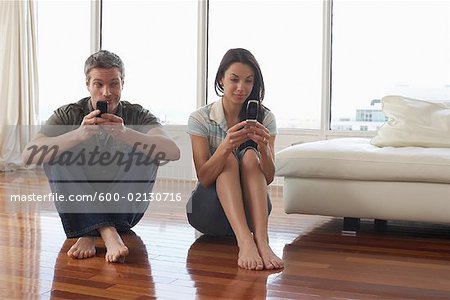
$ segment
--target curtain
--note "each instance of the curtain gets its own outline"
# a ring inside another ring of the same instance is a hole
[[[36,4],[34,0],[22,0],[20,1],[0,1],[0,171],[10,171],[21,167],[21,153],[34,132],[38,121],[38,84],[37,61],[37,17]]]

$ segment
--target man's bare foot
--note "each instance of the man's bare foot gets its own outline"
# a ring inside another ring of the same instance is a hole
[[[264,267],[263,262],[260,255],[259,256],[258,250],[254,241],[252,237],[238,242],[239,250],[238,259],[238,263],[239,267],[250,270],[262,270]]]
[[[98,229],[105,244],[107,251],[105,256],[105,260],[109,262],[123,262],[130,252],[123,242],[115,227],[103,227]]]
[[[275,254],[268,244],[268,241],[264,239],[261,240],[263,241],[259,241],[255,239],[256,243],[259,253],[261,256],[264,266],[264,268],[269,270],[274,269],[279,269],[284,268],[284,264],[282,260],[276,255]]]
[[[96,252],[95,245],[95,237],[92,237],[87,236],[83,237],[80,237],[74,245],[68,250],[67,255],[72,258],[77,259],[82,259],[89,258],[95,256]]]

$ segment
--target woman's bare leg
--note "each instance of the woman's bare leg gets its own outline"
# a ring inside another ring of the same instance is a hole
[[[222,172],[218,177],[216,181],[216,188],[219,199],[228,220],[235,234],[238,244],[239,250],[238,265],[243,269],[262,270],[264,266],[251,232],[249,228],[246,220],[243,199],[239,175],[239,163],[232,153],[227,159],[227,162]]]
[[[125,245],[123,241],[117,231],[115,227],[109,226],[105,227],[97,228],[101,236],[104,241],[107,251],[105,256],[105,260],[109,262],[123,262],[126,256],[128,256],[129,252],[128,248]]]
[[[241,177],[242,189],[244,193],[245,202],[252,222],[255,241],[266,269],[283,268],[283,262],[279,257],[275,255],[269,245],[268,236],[268,217],[267,194],[267,185],[265,177],[260,168],[258,156],[254,150],[247,150],[241,160]]]

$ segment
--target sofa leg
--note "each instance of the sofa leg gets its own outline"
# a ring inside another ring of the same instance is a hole
[[[375,219],[374,222],[374,226],[376,231],[381,232],[386,232],[387,230],[388,225],[387,220]]]
[[[343,223],[343,227],[342,234],[345,235],[356,235],[357,232],[360,228],[360,218],[344,217]]]

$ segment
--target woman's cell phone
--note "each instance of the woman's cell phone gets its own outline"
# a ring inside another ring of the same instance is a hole
[[[247,127],[251,126],[255,126],[257,121],[259,109],[259,101],[257,100],[249,100],[247,104],[246,111],[246,115]]]
[[[98,110],[102,111],[101,112],[100,115],[101,117],[101,114],[106,113],[107,113],[108,109],[107,111],[107,101],[103,100],[98,100],[96,105]]]

